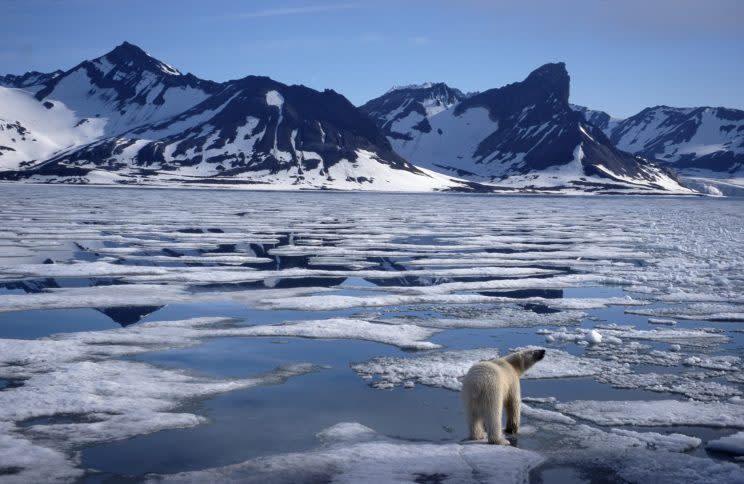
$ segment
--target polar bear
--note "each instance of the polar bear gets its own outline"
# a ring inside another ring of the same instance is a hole
[[[517,433],[519,429],[521,404],[520,376],[537,362],[545,357],[545,349],[526,349],[509,355],[503,358],[482,361],[473,365],[463,379],[462,395],[470,433],[470,439],[479,440],[487,435],[489,444],[509,445],[509,441],[505,439],[502,433],[502,406],[506,407],[507,416],[506,433]]]

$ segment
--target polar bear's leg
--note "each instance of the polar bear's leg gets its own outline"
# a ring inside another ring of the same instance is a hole
[[[488,435],[488,444],[510,445],[508,441],[504,437],[502,433],[502,412],[503,398],[502,393],[498,391],[494,391],[486,403],[484,418],[486,431]]]
[[[472,440],[479,440],[487,437],[483,428],[483,406],[479,398],[477,398],[477,392],[473,387],[472,382],[466,382],[463,387],[462,397],[465,409],[469,432],[469,438]]]
[[[518,433],[521,419],[521,392],[519,380],[517,379],[513,384],[507,397],[505,402],[506,412],[506,432],[514,434]]]
[[[482,417],[476,405],[471,401],[466,404],[466,409],[469,431],[471,440],[480,440],[486,437],[485,430],[484,432]]]

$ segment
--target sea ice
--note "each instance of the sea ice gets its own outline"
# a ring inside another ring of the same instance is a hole
[[[667,400],[641,401],[601,401],[580,400],[557,404],[556,408],[560,411],[602,425],[672,426],[678,425],[685,426],[700,426],[744,428],[744,404],[734,403]]]
[[[677,324],[677,321],[671,319],[659,318],[649,318],[648,321],[651,324],[675,325]]]
[[[405,317],[380,319],[380,321],[391,324],[410,323],[433,328],[447,329],[460,328],[488,328],[540,326],[578,324],[587,314],[581,311],[564,311],[545,313],[536,313],[520,307],[502,306],[489,309],[476,307],[468,317],[456,318],[441,318],[431,317],[427,318]],[[443,311],[442,307],[438,307],[433,310]]]
[[[130,328],[93,332],[70,333],[34,340],[0,339],[0,375],[5,378],[22,379],[22,385],[4,388],[0,393],[0,448],[7,448],[12,462],[25,462],[15,454],[22,451],[43,460],[43,464],[29,467],[18,465],[16,476],[35,476],[37,472],[48,471],[49,475],[76,476],[75,462],[63,460],[69,457],[30,443],[26,438],[30,436],[56,449],[69,451],[81,445],[125,438],[168,428],[190,427],[202,423],[204,418],[194,414],[174,411],[183,401],[258,385],[280,383],[290,377],[318,370],[319,366],[307,364],[289,365],[261,375],[228,380],[200,377],[181,371],[162,368],[139,362],[112,358],[164,348],[192,345],[223,330],[228,318],[197,318],[189,320],[146,323]],[[60,415],[72,418],[73,422],[57,423],[54,418]],[[16,427],[17,423],[28,423],[21,436]],[[48,422],[34,424],[32,419],[49,418]],[[56,470],[50,471],[45,465],[54,465]]]
[[[741,456],[744,455],[744,431],[739,431],[737,433],[714,440],[710,441],[706,444],[706,448],[710,450],[732,454]]]
[[[415,349],[420,350],[437,348],[441,345],[421,340],[425,340],[440,330],[407,324],[387,324],[368,322],[363,320],[335,318],[322,320],[307,320],[299,322],[274,325],[264,325],[222,330],[217,333],[222,336],[289,336],[313,338],[341,338],[365,340],[395,345],[407,349]]]
[[[679,394],[701,401],[720,399],[743,395],[738,388],[713,381],[705,381],[697,375],[691,374],[657,373],[632,373],[606,372],[595,376],[597,381],[611,385],[616,388],[641,389],[656,392],[662,392]]]
[[[440,351],[407,357],[378,357],[364,363],[353,364],[352,368],[363,378],[373,380],[373,386],[377,388],[391,388],[402,384],[407,381],[459,391],[462,385],[460,379],[475,362],[498,357],[498,349],[481,348],[465,350]],[[624,372],[628,371],[624,366],[605,362],[601,360],[578,357],[556,349],[547,349],[545,357],[539,364],[532,367],[523,377],[535,379],[592,376],[604,372]]]
[[[624,326],[612,324],[599,324],[593,330],[578,328],[570,332],[564,329],[554,330],[542,330],[537,333],[542,334],[555,340],[576,342],[590,339],[592,331],[597,332],[607,343],[620,344],[624,339],[654,341],[699,346],[708,346],[727,342],[730,338],[719,331],[706,329],[667,329],[639,330],[631,326]]]
[[[682,307],[664,307],[652,308],[630,309],[625,311],[629,313],[649,316],[693,320],[700,320],[720,322],[739,322],[744,321],[744,305],[731,303],[695,303]]]
[[[73,458],[58,450],[35,444],[17,433],[18,429],[13,423],[0,421],[0,479],[5,484],[24,484],[36,482],[73,482],[84,474],[83,470],[77,467],[77,459]]]
[[[597,344],[601,343],[603,338],[601,334],[597,331],[595,330],[591,330],[586,334],[585,339],[586,341],[592,344]]]
[[[701,355],[699,356],[690,356],[684,360],[684,364],[708,369],[719,370],[736,370],[741,368],[741,359],[737,356],[727,355],[729,356],[713,356]]]
[[[317,434],[323,444],[319,447],[308,451],[256,458],[229,466],[170,475],[152,476],[150,482],[312,482],[427,482],[444,478],[453,482],[483,482],[522,483],[527,482],[530,470],[542,463],[545,459],[535,452],[506,446],[494,446],[477,443],[431,443],[413,442],[385,437],[362,425],[354,423],[340,423]]]

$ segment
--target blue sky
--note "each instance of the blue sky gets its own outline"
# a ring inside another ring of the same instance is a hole
[[[485,90],[523,79],[531,70],[547,62],[565,61],[572,78],[571,101],[622,116],[632,115],[644,107],[660,104],[683,106],[711,105],[744,108],[744,0],[526,0],[518,1],[480,0],[272,1],[64,0],[0,0],[0,73],[20,73],[30,70],[69,69],[84,59],[100,56],[124,40],[137,44],[154,56],[186,72],[219,81],[251,75],[267,75],[281,82],[336,89],[358,104],[383,93],[393,85],[442,80],[465,91]]]

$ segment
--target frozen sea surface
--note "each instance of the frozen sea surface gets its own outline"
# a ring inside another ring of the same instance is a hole
[[[741,454],[744,402],[744,200],[660,197],[541,197],[438,194],[276,193],[1,185],[0,190],[0,482],[390,482],[744,482]],[[507,448],[468,441],[459,393],[461,377],[474,362],[533,345],[547,348],[546,357],[524,377],[522,429]]]

